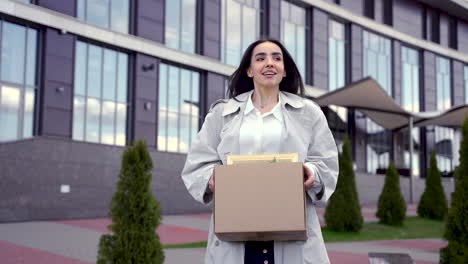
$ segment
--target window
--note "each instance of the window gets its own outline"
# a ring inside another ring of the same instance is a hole
[[[364,11],[364,16],[368,17],[369,18],[374,19],[375,17],[375,4],[374,0],[365,0],[363,1],[364,7],[363,5]]]
[[[364,70],[364,76],[370,76],[376,80],[391,97],[392,94],[391,85],[391,44],[390,40],[364,30],[363,35],[364,62],[363,60]],[[366,122],[367,140],[367,169],[369,173],[375,173],[377,168],[387,168],[389,164],[390,154],[392,147],[392,136],[391,131],[385,129],[375,123],[368,118]]]
[[[167,46],[187,52],[195,53],[196,31],[195,27],[196,23],[196,0],[174,0],[165,2],[165,42]]]
[[[392,86],[391,79],[392,81],[391,70],[391,44],[390,40],[375,34],[365,31],[364,30],[363,35],[364,60],[363,64],[364,68],[364,76],[370,76],[376,80],[390,96],[392,96],[392,92],[391,88]]]
[[[283,0],[281,2],[281,39],[297,65],[297,66],[304,81],[305,77],[306,50],[305,46],[306,30],[306,10],[303,8]]]
[[[232,65],[238,65],[241,59],[242,54],[251,43],[258,39],[260,35],[260,0],[222,0],[222,23],[221,58],[222,62]]]
[[[127,54],[102,47],[77,41],[75,51],[74,98],[73,121],[73,126],[72,139],[77,140],[122,146],[126,144],[127,105],[128,73],[128,56]]]
[[[453,49],[457,49],[458,47],[458,43],[457,24],[457,19],[454,17],[450,17],[449,26],[449,47]]]
[[[329,90],[334,90],[343,87],[345,84],[345,44],[346,46],[345,37],[345,25],[333,20],[329,20],[329,57],[328,55],[329,63]],[[347,134],[347,110],[345,107],[329,106],[329,110],[326,113],[328,123],[337,144],[340,149],[341,149],[344,138]]]
[[[419,58],[419,54],[417,50],[402,46],[401,49],[401,64],[402,68],[401,72],[402,100],[402,107],[406,110],[412,112],[420,112],[420,99],[419,92],[420,86],[419,81],[420,75]],[[413,157],[412,161],[413,175],[418,176],[420,175],[420,151],[420,128],[413,128],[412,132],[412,136],[414,144]],[[406,168],[409,168],[410,163],[409,140],[408,130],[405,130],[403,134],[404,158],[404,163]]]
[[[450,128],[435,126],[435,149],[438,169],[443,173],[447,173],[454,170],[453,150],[456,146],[454,145],[457,144],[454,140],[454,130]],[[451,99],[451,69],[449,60],[441,57],[436,57],[436,102],[437,110],[446,110],[450,108],[452,104]]]
[[[31,0],[15,0],[17,1],[25,3],[31,3]]]
[[[423,34],[424,39],[429,40],[436,43],[440,43],[440,23],[439,19],[440,15],[439,12],[432,9],[425,7],[424,12]]]
[[[345,25],[330,19],[329,24],[329,72],[329,90],[334,90],[343,87],[345,84],[345,44]]]
[[[383,23],[387,25],[392,26],[393,24],[393,0],[384,0],[383,3]]]
[[[1,52],[0,63],[0,142],[25,138],[32,137],[34,126],[34,115],[37,87],[36,73],[37,45],[38,31],[34,29],[0,20],[0,48]]]
[[[200,87],[200,73],[170,65],[161,63],[160,65],[159,94],[159,102],[157,147],[159,151],[177,152],[184,153],[188,152],[191,143],[196,137],[201,119],[199,108],[200,97],[199,93]]]
[[[464,78],[465,94],[465,103],[468,104],[468,66],[465,66],[464,69]]]
[[[78,19],[82,20],[95,25],[115,31],[123,33],[129,33],[129,18],[130,14],[129,9],[129,0],[77,0],[77,14]]]

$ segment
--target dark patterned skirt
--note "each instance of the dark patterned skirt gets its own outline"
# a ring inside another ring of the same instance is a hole
[[[247,241],[245,244],[245,249],[244,264],[274,264],[274,241]]]

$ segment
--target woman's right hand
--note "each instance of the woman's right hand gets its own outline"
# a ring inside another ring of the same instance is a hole
[[[214,184],[214,176],[213,173],[208,183],[208,186],[211,192],[214,192],[215,185]]]

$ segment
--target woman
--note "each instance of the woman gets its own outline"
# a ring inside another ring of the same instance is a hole
[[[238,68],[230,78],[229,91],[230,99],[215,102],[211,108],[200,131],[189,152],[182,174],[182,178],[189,192],[196,200],[206,204],[211,202],[215,186],[212,174],[215,165],[226,163],[226,155],[232,155],[286,153],[298,153],[300,161],[304,163],[305,180],[304,185],[307,192],[306,208],[308,241],[279,242],[275,241],[243,243],[220,241],[213,232],[213,218],[210,226],[205,263],[213,264],[265,263],[263,264],[329,263],[315,207],[319,205],[324,206],[335,189],[338,171],[337,148],[324,116],[319,106],[309,100],[303,99],[304,88],[300,74],[291,56],[280,42],[270,39],[256,41],[249,46],[245,52]]]

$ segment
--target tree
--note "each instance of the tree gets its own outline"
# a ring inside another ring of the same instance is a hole
[[[329,202],[324,217],[328,228],[338,231],[350,231],[357,232],[362,228],[363,220],[359,199],[356,187],[354,171],[352,165],[352,159],[349,140],[345,137],[343,145],[343,150],[341,154],[339,154],[339,172],[337,185],[336,189]]]
[[[386,172],[386,176],[384,186],[381,194],[378,201],[378,209],[376,215],[379,219],[380,223],[389,225],[400,226],[402,225],[406,215],[406,204],[404,199],[401,193],[399,179],[399,175],[393,163],[390,163],[389,167]]]
[[[441,176],[440,172],[437,167],[435,152],[433,151],[431,155],[429,173],[426,179],[426,186],[418,205],[417,211],[419,216],[431,219],[439,220],[443,220],[446,215],[448,211],[446,198],[441,181]]]
[[[448,246],[440,250],[440,254],[441,258],[440,263],[447,264],[457,264],[468,263],[468,182],[468,116],[462,126],[462,136],[463,136],[460,148],[460,163],[455,174],[455,190],[452,194],[451,198],[452,198],[451,206],[448,213],[448,218],[444,235],[444,238],[448,240]]]
[[[118,177],[117,190],[112,199],[110,214],[113,223],[108,227],[114,233],[111,235],[103,235],[99,243],[99,247],[97,264],[143,263],[159,264],[164,262],[164,254],[156,230],[161,221],[161,216],[159,203],[152,195],[150,186],[152,177],[151,173],[153,166],[152,160],[147,150],[146,144],[141,141],[137,141],[133,146],[126,149],[122,157],[122,166]]]

